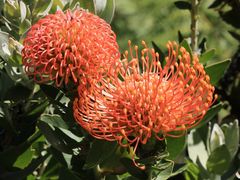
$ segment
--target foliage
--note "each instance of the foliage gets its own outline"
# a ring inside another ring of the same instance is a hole
[[[125,180],[136,179],[170,179],[177,175],[183,177],[188,180],[193,179],[233,179],[240,166],[239,145],[239,121],[235,117],[240,118],[238,109],[239,101],[239,70],[233,75],[231,81],[226,80],[233,65],[229,60],[211,62],[215,57],[224,59],[232,54],[235,49],[227,47],[237,45],[226,32],[225,25],[217,20],[217,14],[210,9],[205,8],[205,3],[200,7],[201,14],[200,43],[198,44],[200,59],[210,77],[211,81],[216,87],[220,97],[209,110],[200,124],[195,128],[180,138],[167,138],[162,141],[156,141],[152,138],[146,145],[140,145],[137,151],[137,162],[146,165],[146,170],[141,170],[132,163],[133,149],[120,147],[116,142],[111,142],[95,139],[89,135],[75,122],[72,112],[72,104],[75,92],[69,92],[65,89],[59,89],[50,85],[39,85],[33,82],[24,72],[21,59],[22,42],[29,28],[45,15],[53,13],[57,10],[75,9],[79,7],[87,9],[103,18],[109,23],[113,20],[112,25],[117,34],[120,47],[124,47],[128,38],[138,42],[144,37],[147,41],[152,42],[153,47],[160,55],[164,62],[164,51],[157,45],[178,38],[181,45],[193,53],[189,45],[190,23],[181,19],[191,17],[188,11],[192,9],[190,1],[178,1],[174,3],[169,1],[145,1],[83,0],[6,0],[0,2],[0,115],[0,179],[75,179],[121,179]],[[232,26],[231,35],[239,41],[239,19],[239,12],[235,8],[240,6],[233,3],[238,1],[221,1],[215,0],[209,8],[217,8],[221,19]],[[239,49],[237,55],[233,57],[233,62],[239,62]],[[206,49],[206,41],[205,36],[210,43],[211,49]],[[215,38],[221,36],[220,40]],[[226,71],[229,66],[230,70]]]

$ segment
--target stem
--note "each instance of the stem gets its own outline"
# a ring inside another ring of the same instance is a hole
[[[148,179],[146,180],[152,180],[152,169],[150,165],[148,172]]]
[[[191,47],[194,52],[196,52],[198,49],[198,33],[199,35],[198,28],[198,17],[199,19],[198,13],[198,9],[200,2],[200,0],[191,0],[191,8],[192,6],[191,11]]]

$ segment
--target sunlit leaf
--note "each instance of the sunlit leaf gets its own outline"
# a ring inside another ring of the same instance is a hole
[[[188,168],[187,169],[184,173],[185,179],[188,180],[199,180],[200,169],[199,169],[197,165],[189,161],[187,161]]]
[[[30,28],[31,24],[31,23],[28,19],[24,19],[22,23],[20,24],[19,29],[19,34],[21,35],[25,33],[26,33],[26,31]]]
[[[33,151],[30,150],[32,149],[28,148],[24,153],[19,156],[18,157],[14,164],[12,165],[15,167],[17,167],[22,169],[26,167],[27,167],[27,166],[31,161],[33,157]]]
[[[167,180],[170,176],[171,178],[171,175],[173,171],[173,169],[174,163],[171,163],[170,166],[160,172],[157,176],[156,180]]]
[[[197,129],[193,129],[188,136],[188,145],[187,147],[189,156],[191,160],[195,163],[197,162],[197,159],[199,159],[202,166],[205,167],[206,167],[206,163],[208,158],[208,154],[206,146],[204,142],[199,134],[196,130]]]
[[[225,136],[226,142],[225,142],[232,159],[234,158],[238,150],[239,146],[239,122],[240,121],[236,120],[232,123],[228,124],[223,124],[221,127]]]
[[[0,32],[0,55],[3,59],[7,60],[11,54],[11,52],[9,48],[9,34],[5,32],[1,31]]]
[[[47,14],[50,9],[52,5],[52,0],[38,0],[34,6],[33,13],[33,14],[37,15],[38,14]]]
[[[27,13],[27,9],[25,3],[22,1],[19,2],[20,6],[20,10],[21,18],[21,22],[23,22],[26,17]]]
[[[43,121],[48,124],[52,125],[56,127],[65,129],[69,129],[68,125],[65,123],[61,117],[62,116],[60,116],[56,114],[51,115],[49,114],[43,114],[40,118],[41,121]]]
[[[106,22],[111,23],[112,20],[114,15],[115,9],[115,0],[94,0],[95,13],[106,21]]]
[[[217,148],[222,145],[225,144],[225,138],[224,134],[222,130],[219,126],[219,125],[215,123],[212,129],[212,131],[210,137],[210,142],[209,144],[211,152],[212,152]]]

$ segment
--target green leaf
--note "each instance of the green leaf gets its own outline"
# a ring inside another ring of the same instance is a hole
[[[26,151],[19,156],[18,157],[14,164],[13,163],[13,167],[17,167],[22,169],[28,166],[31,161],[33,157],[33,150],[32,152],[30,148],[29,147]]]
[[[194,163],[197,163],[197,159],[199,159],[202,166],[205,167],[206,167],[206,163],[208,158],[208,154],[206,146],[203,140],[200,135],[196,129],[193,129],[188,136],[188,146],[187,146],[189,157]]]
[[[6,92],[7,93],[10,88],[14,86],[14,81],[5,73],[6,72],[0,71],[0,98],[2,101],[5,97]]]
[[[239,124],[238,120],[236,120],[232,123],[228,124],[223,124],[221,127],[225,136],[226,142],[225,142],[232,159],[234,158],[238,150],[239,144]]]
[[[60,0],[53,0],[53,3],[51,8],[49,12],[49,13],[53,14],[54,13],[59,9],[63,9],[64,7],[63,2]]]
[[[27,13],[27,9],[25,3],[22,1],[19,2],[20,6],[20,11],[21,17],[20,15],[21,19],[21,22],[23,22],[26,17]]]
[[[165,59],[165,55],[162,50],[161,50],[159,46],[158,47],[154,41],[152,41],[152,45],[156,53],[160,54],[159,55],[160,62],[164,65],[165,62],[166,64]]]
[[[187,40],[185,38],[180,44],[180,46],[185,48],[188,53],[190,54],[192,60],[193,58],[192,50]]]
[[[240,11],[236,10],[232,8],[231,10],[227,11],[220,11],[220,13],[219,13],[222,19],[226,22],[231,25],[235,28],[240,28]]]
[[[207,8],[215,8],[224,2],[222,1],[216,0]]]
[[[68,179],[73,180],[81,180],[78,176],[73,173],[74,172],[66,168],[62,168],[60,171],[59,176],[59,180],[64,180]]]
[[[168,137],[166,138],[167,146],[167,151],[169,152],[169,156],[168,159],[175,160],[178,155],[183,151],[186,145],[186,136],[181,136],[183,137],[177,138]]]
[[[229,32],[233,38],[234,38],[239,41],[240,41],[240,34],[233,31],[229,31]]]
[[[19,30],[19,35],[24,35],[22,34],[26,33],[27,30],[31,27],[31,23],[30,20],[26,19],[25,18],[21,24],[20,23]]]
[[[25,142],[17,146],[13,147],[10,148],[5,151],[1,152],[0,153],[0,158],[1,166],[8,168],[12,167],[13,163],[14,164],[21,154],[23,154],[32,144],[35,141],[41,136],[40,132],[38,132],[33,135]]]
[[[17,179],[24,179],[29,175],[41,164],[49,157],[49,154],[45,154],[47,155],[36,158],[38,159],[33,159],[29,165],[25,168],[22,170],[11,172],[4,173],[0,174],[0,179],[16,180]]]
[[[208,171],[209,171],[216,174],[224,174],[224,173],[228,168],[231,162],[231,157],[229,152],[226,146],[227,145],[222,145],[214,150],[210,155],[207,161],[207,167]]]
[[[93,142],[86,159],[86,163],[84,165],[84,169],[88,169],[92,168],[96,166],[102,162],[110,156],[111,156],[114,151],[115,151],[117,147],[117,143],[115,142],[110,142],[108,141],[95,139]]]
[[[202,54],[201,55],[199,58],[200,59],[200,63],[204,64],[208,62],[210,59],[211,61],[215,54],[215,49],[211,49],[207,51]]]
[[[186,1],[178,1],[174,2],[175,6],[180,9],[183,10],[191,10],[191,8],[192,8],[190,3]]]
[[[94,2],[96,0],[87,0],[89,1],[83,0],[77,0],[80,2],[80,6],[85,9],[87,9],[91,12],[94,13],[95,12],[95,8],[94,5],[95,7]]]
[[[199,48],[201,51],[201,53],[204,53],[205,52],[207,48],[206,45],[207,39],[204,37],[199,44]]]
[[[175,170],[176,165],[174,165],[174,171],[171,175],[170,177],[172,177],[184,172],[185,171],[187,170],[188,166],[189,165],[183,165],[180,167],[177,168],[179,169]]]
[[[174,163],[171,163],[170,166],[160,172],[157,177],[156,180],[166,180],[171,177],[171,175],[173,171]]]
[[[193,129],[199,128],[203,126],[213,119],[214,116],[218,114],[217,113],[222,109],[222,103],[219,103],[215,105],[210,108],[207,112],[204,117],[201,121],[197,126],[192,128]]]
[[[55,114],[49,115],[51,114],[43,114],[42,116],[41,114],[40,120],[46,123],[54,126],[58,128],[69,129],[68,125],[65,122],[59,115]]]
[[[209,65],[208,64],[205,68],[206,73],[210,76],[210,80],[212,84],[212,85],[216,85],[221,77],[222,77],[224,73],[231,61],[228,59],[223,61],[222,61]]]
[[[50,9],[52,5],[52,0],[38,0],[34,7],[33,12],[34,15],[43,14],[45,15]]]
[[[5,60],[6,60],[10,57],[8,56],[11,56],[12,52],[9,48],[9,34],[5,32],[1,31],[0,32],[0,56]]]
[[[41,176],[41,180],[57,180],[59,178],[59,174],[60,170],[64,167],[58,162],[60,161],[56,160],[53,156],[51,157],[50,158],[50,159],[45,169],[45,170]]]
[[[180,30],[178,30],[178,42],[180,43],[184,40],[184,36],[182,34]]]
[[[50,126],[46,123],[42,121],[39,121],[38,124],[38,126],[41,131],[44,135],[49,143],[55,148],[62,152],[70,154],[74,153],[73,152],[72,147],[73,149],[72,144],[74,144],[75,143],[73,139],[69,138],[71,137],[66,137],[66,135],[60,130],[56,128],[55,129]],[[76,143],[77,144],[77,141]]]
[[[193,163],[188,160],[187,161],[187,171],[184,172],[185,179],[188,180],[199,180],[200,169],[199,169],[197,165]]]
[[[3,13],[6,18],[10,21],[14,21],[19,20],[17,19],[22,16],[21,15],[20,13],[18,1],[6,1],[4,4]]]
[[[210,151],[212,152],[217,148],[222,145],[225,144],[225,137],[223,132],[219,126],[219,125],[215,123],[212,130],[210,137],[210,141],[209,145],[210,147]]]
[[[26,87],[21,84],[15,84],[17,85],[10,87],[12,88],[9,88],[5,95],[4,100],[11,100],[16,102],[22,100],[27,99],[30,95],[32,92],[32,90]]]
[[[121,162],[127,170],[129,174],[130,173],[133,176],[141,180],[142,178],[142,180],[147,179],[147,174],[143,171],[141,170],[137,167],[136,166],[131,159],[127,158],[121,158]]]
[[[95,13],[102,18],[107,22],[110,24],[113,18],[115,10],[115,0],[96,0],[94,1]]]

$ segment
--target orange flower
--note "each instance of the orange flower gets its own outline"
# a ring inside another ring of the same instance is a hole
[[[33,77],[34,80],[39,83],[47,83],[53,80],[59,88],[63,83],[67,85],[70,79],[75,83],[79,83],[79,80],[84,77],[94,76],[96,78],[101,78],[102,72],[105,72],[109,64],[120,58],[119,48],[116,41],[116,37],[109,24],[108,24],[102,19],[97,16],[83,10],[76,10],[72,12],[69,10],[64,13],[62,11],[58,11],[54,14],[48,15],[31,27],[23,43],[24,47],[22,53],[23,65],[25,66],[25,70],[28,75]]]
[[[130,45],[130,54],[126,50],[125,57],[121,63],[116,64],[115,75],[104,79],[100,82],[96,82],[89,88],[80,85],[78,89],[79,97],[74,100],[74,116],[78,123],[92,135],[96,138],[111,141],[118,141],[120,145],[125,146],[135,145],[134,153],[139,142],[145,144],[151,136],[154,136],[161,141],[165,136],[177,136],[170,133],[176,131],[185,133],[186,130],[198,124],[206,113],[208,109],[212,104],[214,99],[213,96],[214,88],[210,83],[210,78],[206,74],[202,65],[200,64],[197,56],[193,56],[192,61],[190,55],[185,48],[178,46],[174,41],[167,44],[169,55],[165,58],[166,62],[164,68],[160,63],[159,58],[159,54],[152,49],[147,48],[146,44],[143,42],[144,48],[141,52],[142,56],[138,58],[138,48],[136,45],[134,53]]]

